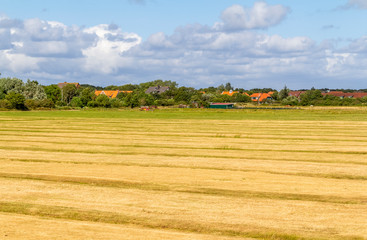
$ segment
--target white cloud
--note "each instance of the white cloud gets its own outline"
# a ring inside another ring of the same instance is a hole
[[[292,88],[317,87],[317,83],[328,83],[323,87],[334,87],[334,79],[347,84],[349,80],[362,86],[365,80],[367,60],[367,36],[354,41],[348,46],[338,50],[330,41],[318,44],[308,37],[298,36],[289,38],[279,35],[270,35],[256,29],[269,27],[279,23],[286,15],[289,10],[282,6],[270,6],[263,2],[257,2],[251,10],[235,5],[224,11],[222,17],[224,22],[213,24],[213,27],[196,24],[178,27],[172,35],[167,35],[162,32],[155,33],[143,42],[138,34],[124,32],[118,26],[102,24],[88,28],[73,26],[67,26],[62,23],[31,19],[23,21],[9,19],[4,17],[0,18],[0,64],[2,73],[12,76],[35,79],[45,84],[50,84],[64,80],[99,85],[134,83],[153,80],[158,78],[173,80],[185,85],[189,84],[196,87],[221,84],[229,81],[236,86],[248,88],[257,87],[283,87],[285,83]]]
[[[352,6],[364,9],[367,9],[367,0],[349,0],[348,5],[348,6]]]
[[[289,11],[289,9],[281,5],[275,5],[271,6],[264,2],[255,2],[253,7],[251,9],[245,8],[240,5],[234,5],[224,10],[221,16],[222,23],[217,24],[217,28],[222,28],[226,30],[235,30],[256,29],[267,28],[278,24],[285,18]]]
[[[141,43],[141,37],[136,34],[132,33],[126,33],[122,32],[120,28],[112,28],[108,25],[99,25],[94,27],[86,29],[83,31],[91,34],[95,33],[99,37],[97,42],[94,45],[82,50],[83,54],[85,57],[85,63],[84,67],[85,71],[94,72],[100,72],[106,74],[110,74],[116,71],[121,66],[122,62],[121,55],[132,47]]]

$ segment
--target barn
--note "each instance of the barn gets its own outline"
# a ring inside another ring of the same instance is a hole
[[[233,109],[234,107],[234,103],[211,103],[210,106],[210,108],[217,109]]]

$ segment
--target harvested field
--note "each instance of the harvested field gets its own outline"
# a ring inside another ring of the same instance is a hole
[[[367,239],[367,110],[361,109],[275,111],[268,110],[218,111],[162,110],[154,112],[121,111],[31,112],[0,112],[0,232],[0,239],[251,239]]]

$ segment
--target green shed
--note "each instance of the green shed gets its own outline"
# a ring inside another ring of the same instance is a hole
[[[234,107],[234,103],[211,103],[210,106],[210,108],[217,109],[233,109]]]

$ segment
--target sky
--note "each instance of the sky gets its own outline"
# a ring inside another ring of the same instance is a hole
[[[35,80],[42,84],[47,85],[65,81],[98,86],[133,84],[159,79],[176,81],[181,86],[188,86],[197,88],[215,86],[229,82],[236,87],[248,89],[269,87],[279,89],[286,86],[292,89],[312,88],[349,88],[358,89],[367,88],[367,0],[324,0],[320,1],[298,0],[270,0],[264,1],[242,0],[188,0],[182,1],[158,0],[0,0],[0,69],[1,77],[14,77]]]

